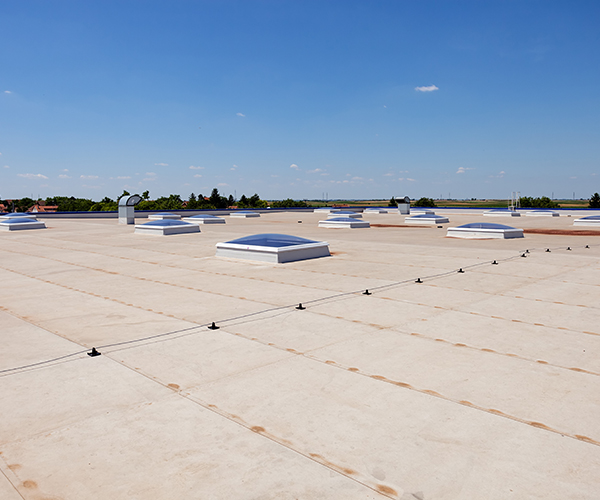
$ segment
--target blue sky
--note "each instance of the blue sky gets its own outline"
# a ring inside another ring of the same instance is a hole
[[[124,188],[133,193],[149,190],[152,198],[177,192],[185,198],[192,192],[208,195],[214,186],[223,194],[259,194],[266,199],[297,198],[388,198],[392,196],[474,198],[508,197],[513,190],[528,196],[587,197],[600,189],[600,1],[307,1],[130,1],[0,1],[0,198],[64,195],[98,199],[118,196]]]

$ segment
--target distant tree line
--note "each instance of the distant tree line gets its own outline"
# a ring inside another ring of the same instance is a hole
[[[154,200],[150,199],[149,191],[144,191],[141,196],[142,200],[135,206],[135,210],[170,210],[193,209],[222,209],[234,207],[241,208],[265,208],[269,206],[268,201],[261,199],[257,193],[249,197],[242,195],[238,201],[231,194],[227,197],[220,194],[217,188],[214,188],[208,198],[203,195],[191,193],[187,201],[177,194],[160,197]],[[49,197],[45,199],[45,206],[56,206],[58,212],[95,211],[118,211],[118,201],[125,196],[131,196],[125,189],[122,194],[114,199],[105,196],[101,201],[97,202],[90,199],[60,196]],[[25,212],[31,209],[39,201],[26,197],[15,200],[0,200],[7,210],[21,212]],[[273,202],[272,206],[308,206],[305,202],[288,199],[280,202]]]
[[[559,208],[560,206],[559,204],[553,201],[549,197],[543,196],[539,198],[525,197],[520,197],[520,203],[521,207],[526,208]]]

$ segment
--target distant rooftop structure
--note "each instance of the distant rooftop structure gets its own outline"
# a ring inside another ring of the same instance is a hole
[[[230,217],[237,218],[255,218],[260,217],[260,213],[252,211],[242,210],[244,211],[236,211],[229,213]]]
[[[330,218],[336,218],[340,217],[351,218],[362,218],[362,214],[353,211],[347,210],[341,210],[339,211],[330,213],[328,216]]]
[[[361,228],[370,228],[370,224],[368,221],[360,220],[355,218],[347,217],[333,217],[326,220],[319,221],[318,227],[329,228],[344,228],[348,229]]]
[[[224,224],[226,223],[225,219],[214,215],[208,214],[203,213],[203,214],[194,215],[194,216],[185,217],[182,219],[183,221],[197,224]]]
[[[388,212],[388,210],[383,208],[377,207],[369,207],[364,210],[364,213],[371,214],[387,214]]]
[[[196,233],[200,232],[199,225],[179,220],[167,219],[161,219],[159,220],[155,220],[141,224],[135,225],[135,233],[139,234],[162,235],[171,235],[189,233]]]
[[[308,239],[290,235],[273,233],[265,233],[248,236],[217,244],[216,256],[255,260],[276,263],[282,263],[316,258],[330,255],[328,243],[315,241]]]
[[[538,210],[534,210],[526,212],[525,214],[526,216],[547,217],[559,217],[560,213],[551,210],[547,210],[539,209]]]
[[[524,236],[523,229],[519,229],[501,224],[481,222],[477,222],[475,223],[470,223],[455,227],[449,227],[447,230],[447,236],[449,237],[471,239],[504,239],[521,238]]]
[[[161,213],[150,214],[147,219],[154,220],[180,220],[181,216],[180,215],[168,212],[159,212]]]
[[[508,217],[519,217],[520,213],[516,211],[508,209],[493,209],[491,210],[485,211],[483,215],[485,216]]]
[[[314,212],[317,213],[324,213],[339,212],[342,210],[341,209],[333,207],[320,207],[322,208],[318,208],[314,209]]]
[[[409,217],[405,217],[404,222],[408,224],[414,224],[433,225],[449,223],[449,218],[440,215],[430,214],[420,214],[418,215],[414,215]]]

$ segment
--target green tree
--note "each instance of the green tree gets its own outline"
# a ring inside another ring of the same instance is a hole
[[[559,208],[559,204],[552,201],[549,197],[544,196],[540,198],[524,197],[520,197],[520,203],[521,207],[528,208]]]
[[[599,193],[596,192],[589,200],[589,208],[600,208],[600,197]]]
[[[388,203],[388,207],[397,207],[397,201],[396,201],[394,196],[392,196]]]
[[[143,192],[141,197],[142,197],[143,200],[148,200],[149,198],[149,191],[147,190]]]
[[[434,200],[430,198],[422,197],[414,203],[413,207],[423,207],[434,208],[437,206],[434,201]]]
[[[191,193],[188,200],[186,207],[188,209],[197,209],[198,207],[198,202],[196,197],[194,193]]]

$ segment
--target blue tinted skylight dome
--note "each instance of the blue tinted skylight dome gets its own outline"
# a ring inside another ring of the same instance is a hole
[[[316,241],[290,235],[274,233],[264,233],[244,237],[229,241],[226,243],[250,246],[258,246],[277,247],[277,248],[289,246],[317,243]]]
[[[445,217],[440,215],[432,214],[417,214],[419,215],[415,215],[411,216],[411,218],[418,219],[445,219]]]
[[[167,235],[200,232],[199,225],[190,223],[179,220],[165,219],[155,220],[140,224],[135,226],[135,233],[142,234],[163,235]]]
[[[588,216],[580,218],[574,220],[573,225],[580,226],[591,226],[600,227],[600,215],[590,215],[592,216]]]
[[[247,218],[260,217],[260,213],[252,211],[246,210],[243,210],[239,211],[235,211],[230,213],[230,217],[239,218]]]
[[[554,217],[558,217],[560,213],[551,210],[545,209],[539,209],[535,210],[529,211],[524,214],[527,216],[537,216]]]
[[[338,218],[336,217],[357,218],[362,218],[362,214],[353,211],[345,210],[341,210],[336,212],[331,212],[329,216],[327,217],[334,218],[332,217]]]
[[[189,223],[180,220],[165,219],[157,220],[149,221],[140,225],[146,226],[165,227],[182,226],[189,225]]]
[[[326,220],[319,221],[318,227],[331,228],[348,228],[352,229],[357,228],[370,228],[370,224],[368,221],[360,220],[356,218],[346,217],[330,217]]]
[[[279,263],[316,258],[330,255],[327,242],[319,242],[286,234],[264,233],[244,237],[222,243],[218,243],[216,255],[222,257],[229,257],[263,261],[268,262]]]
[[[468,223],[457,227],[463,228],[467,228],[488,229],[516,229],[506,225],[495,223],[479,222],[474,223]]]
[[[10,218],[0,219],[0,229],[10,231],[30,229],[38,229],[47,228],[44,222],[29,218],[25,217],[14,217]]]
[[[486,216],[498,216],[515,217],[519,217],[520,213],[513,210],[505,209],[490,209],[492,210],[485,211],[483,215]]]
[[[448,223],[449,219],[443,216],[434,214],[421,214],[417,215],[413,215],[408,217],[405,217],[404,222],[408,224],[415,224],[432,225]]]
[[[524,237],[523,233],[523,229],[519,229],[501,224],[482,222],[477,222],[466,224],[453,228],[449,227],[447,231],[447,236],[450,237],[472,239],[503,239],[520,238]]]
[[[32,213],[28,213],[17,212],[13,213],[9,213],[3,214],[0,217],[3,219],[10,219],[27,218],[36,220],[37,218],[35,214]]]
[[[387,214],[388,212],[388,210],[383,208],[377,207],[369,207],[364,210],[365,213],[374,214]]]
[[[204,214],[193,215],[195,216],[184,217],[183,220],[187,222],[199,224],[225,224],[226,222],[224,218],[218,217],[214,215],[203,213]]]
[[[341,211],[341,209],[332,207],[322,207],[320,208],[314,209],[314,212],[317,213],[326,213],[337,212]]]
[[[152,214],[148,216],[148,219],[155,220],[165,220],[169,219],[173,220],[177,220],[181,219],[181,216],[177,214],[166,212],[162,212],[160,213]]]

